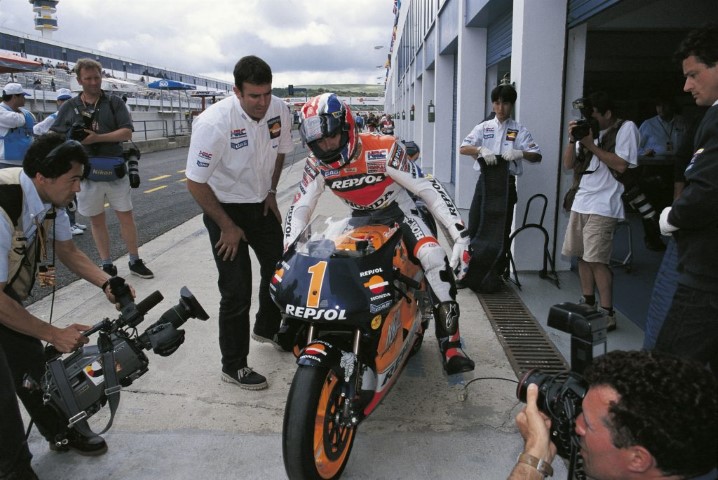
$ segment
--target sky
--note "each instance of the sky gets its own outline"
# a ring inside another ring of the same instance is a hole
[[[232,70],[238,59],[246,55],[256,55],[264,59],[273,69],[273,86],[328,84],[383,84],[384,66],[389,51],[394,17],[392,0],[215,0],[60,0],[57,6],[58,29],[52,33],[52,40],[95,49],[166,69],[232,81]],[[0,27],[39,36],[40,32],[34,30],[34,13],[28,0],[0,0]]]

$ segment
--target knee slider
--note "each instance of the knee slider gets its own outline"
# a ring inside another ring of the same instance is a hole
[[[434,306],[435,324],[438,338],[454,335],[458,330],[460,313],[459,304],[454,301],[445,301]]]

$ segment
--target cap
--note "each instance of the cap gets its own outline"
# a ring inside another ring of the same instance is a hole
[[[71,98],[72,98],[72,93],[69,89],[65,88],[60,88],[59,90],[58,88],[56,99],[59,100],[67,100]]]
[[[4,87],[3,91],[5,95],[20,95],[29,96],[29,94],[25,92],[21,85],[18,83],[9,83]]]

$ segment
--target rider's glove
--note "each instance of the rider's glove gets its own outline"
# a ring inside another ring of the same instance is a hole
[[[522,158],[523,158],[523,150],[512,149],[505,152],[501,154],[503,159],[508,162],[511,161],[518,160]]]
[[[457,280],[462,280],[465,276],[468,270],[469,262],[471,257],[469,247],[470,242],[468,237],[462,237],[456,241],[453,247],[450,265],[456,276]]]
[[[497,164],[496,156],[488,147],[481,146],[478,153],[478,157],[483,157],[487,165],[492,166]]]
[[[671,236],[673,232],[679,229],[668,222],[668,216],[670,212],[672,207],[667,207],[663,209],[660,215],[659,221],[659,225],[661,234],[667,236]]]

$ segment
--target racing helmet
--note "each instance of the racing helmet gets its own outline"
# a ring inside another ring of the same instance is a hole
[[[302,108],[302,123],[300,127],[300,136],[320,162],[332,168],[339,168],[350,162],[357,152],[358,140],[358,133],[354,118],[348,105],[343,102],[333,93],[325,93],[308,100]],[[319,139],[332,137],[338,133],[341,135],[338,147],[330,150],[324,150],[319,145]]]

